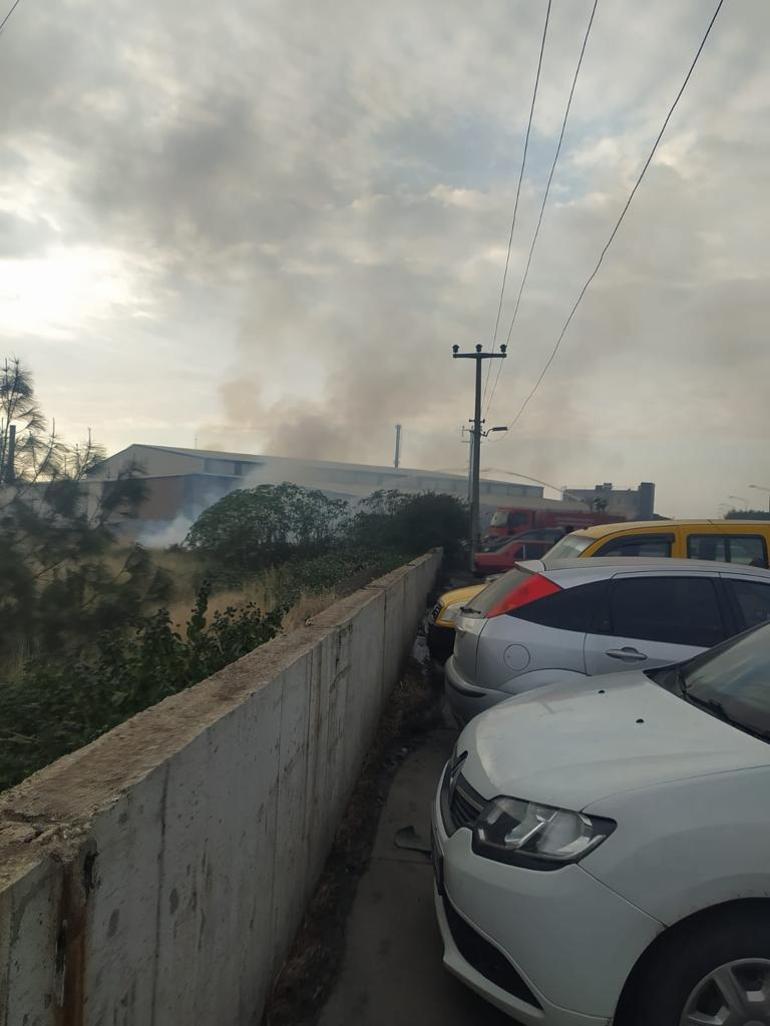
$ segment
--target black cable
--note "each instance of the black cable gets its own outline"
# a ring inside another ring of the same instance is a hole
[[[525,137],[523,153],[516,193],[503,276],[493,336],[492,352],[495,351],[510,258],[522,183],[525,168],[533,117],[538,90],[543,58],[549,23],[552,0],[548,0],[534,86]],[[482,405],[486,397],[490,371],[487,367],[482,400]]]
[[[687,85],[725,0],[719,0],[718,4],[683,82],[668,112],[657,137],[606,244],[602,250],[596,265],[583,286],[568,316],[549,357],[538,379],[509,425],[509,430],[515,426],[538,389],[556,356],[570,324],[585,294],[600,268],[604,258],[609,249],[630,206],[636,192],[644,177],[674,111]]]
[[[543,219],[551,186],[560,154],[575,91],[598,3],[598,0],[594,0],[581,48],[563,117],[559,138],[547,182],[535,230],[529,251],[525,268],[517,296],[511,321],[506,338],[506,343],[509,344],[518,313],[522,296],[527,280],[533,256]],[[495,381],[487,405],[487,414],[491,406],[502,369],[502,361],[499,361]]]
[[[2,32],[6,24],[17,7],[21,0],[15,0],[15,1],[6,15],[0,23],[0,33]]]

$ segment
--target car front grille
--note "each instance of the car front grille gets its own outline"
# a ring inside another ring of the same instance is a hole
[[[441,800],[442,817],[447,834],[451,836],[459,828],[473,828],[482,810],[487,803],[485,799],[469,785],[461,773],[457,776],[453,789],[451,785],[452,769],[452,764],[447,764],[442,783]]]
[[[450,813],[456,828],[465,827],[472,828],[486,802],[470,787],[461,775],[458,780],[450,804]]]

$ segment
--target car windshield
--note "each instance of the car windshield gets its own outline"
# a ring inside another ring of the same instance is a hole
[[[770,738],[770,625],[764,625],[690,661],[682,668],[681,679],[685,698],[713,711],[738,726]]]
[[[498,536],[500,537],[487,538],[480,547],[479,552],[494,552],[509,544],[511,540],[509,536]]]
[[[587,547],[591,544],[594,539],[589,536],[578,533],[571,533],[560,540],[548,551],[547,555],[549,559],[567,559],[579,557]]]

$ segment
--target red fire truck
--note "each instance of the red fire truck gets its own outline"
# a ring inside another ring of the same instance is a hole
[[[501,537],[513,537],[523,532],[538,529],[559,527],[568,531],[599,524],[621,522],[626,518],[587,509],[572,509],[568,507],[563,510],[551,509],[533,509],[522,507],[498,507],[495,512],[487,529],[484,534],[484,539],[489,540]]]

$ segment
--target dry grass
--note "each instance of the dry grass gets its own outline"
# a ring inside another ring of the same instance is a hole
[[[279,573],[275,571],[267,571],[240,588],[217,591],[213,591],[209,599],[209,615],[230,607],[237,609],[252,602],[263,611],[271,610],[278,604],[281,584]],[[304,624],[307,620],[332,604],[341,595],[335,588],[317,593],[303,592],[297,601],[286,613],[282,625],[283,631],[290,631]],[[174,574],[176,599],[168,605],[173,628],[181,632],[189,619],[196,598],[196,588],[192,583],[187,587],[183,587],[187,568],[183,568],[182,585],[178,585]]]
[[[170,601],[166,603],[173,629],[182,632],[191,615],[199,589],[204,579],[204,568],[196,554],[181,550],[153,550],[152,557],[154,563],[169,574],[173,582],[173,591]],[[237,589],[214,590],[209,597],[209,615],[230,607],[237,609],[251,602],[264,611],[273,609],[279,603],[282,586],[285,582],[279,570],[267,570]],[[318,593],[302,593],[299,599],[288,611],[283,622],[283,630],[288,631],[300,626],[340,597],[342,586],[340,590],[332,589]],[[105,557],[105,563],[115,577],[121,574],[129,549],[117,547]],[[148,614],[156,611],[154,606],[145,610]],[[23,662],[24,654],[20,653],[19,662]]]
[[[275,605],[271,599],[271,591],[260,582],[253,582],[242,589],[216,592],[211,595],[209,602],[209,614],[231,607],[237,609],[251,602],[255,603],[261,610],[269,610]],[[340,596],[333,590],[317,593],[302,593],[297,601],[287,612],[282,623],[282,631],[289,631],[303,625],[307,620],[332,604]],[[194,597],[187,597],[170,604],[169,609],[170,617],[175,630],[181,631],[189,619],[194,603]]]
[[[153,562],[170,576],[173,588],[170,598],[163,604],[169,611],[171,624],[176,631],[183,633],[194,607],[197,595],[205,577],[205,567],[194,553],[181,550],[154,550],[151,554]],[[223,611],[229,607],[237,609],[251,602],[264,611],[269,611],[278,606],[286,589],[286,576],[280,569],[266,570],[238,589],[213,590],[209,598],[208,619],[217,611]],[[342,581],[339,588],[316,593],[303,592],[284,617],[282,629],[288,631],[303,625],[308,619],[326,608],[348,590]],[[0,667],[0,679],[14,677],[33,654],[24,640],[19,640],[18,645]],[[116,546],[104,556],[104,564],[112,577],[119,580],[123,572],[130,550],[124,546]],[[146,605],[143,613],[150,615],[156,612],[159,602]]]

